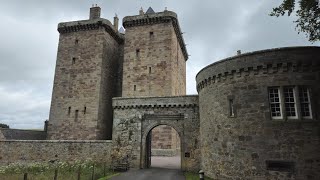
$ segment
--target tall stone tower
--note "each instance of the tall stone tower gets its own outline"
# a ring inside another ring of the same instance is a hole
[[[150,7],[145,14],[141,9],[139,15],[133,16],[128,16],[123,19],[123,24],[126,29],[124,51],[122,95],[124,97],[153,96],[165,96],[186,95],[186,61],[188,57],[185,45],[179,25],[176,13],[169,11],[155,13]]]
[[[57,26],[60,34],[52,98],[48,128],[48,139],[111,139],[113,118],[112,113],[112,97],[119,96],[116,91],[120,91],[121,81],[121,73],[119,70],[122,62],[121,58],[121,54],[123,47],[123,38],[114,27],[118,27],[116,17],[114,26],[109,20],[100,18],[100,7],[95,6],[90,9],[90,16],[89,20],[61,23]]]

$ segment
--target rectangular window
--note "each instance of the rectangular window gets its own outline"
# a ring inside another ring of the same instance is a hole
[[[68,107],[68,115],[70,115],[71,111],[71,107]]]
[[[136,91],[136,85],[134,85],[134,91]]]
[[[78,118],[79,110],[75,110],[75,121],[78,121]]]
[[[72,64],[75,64],[76,60],[75,56],[73,59],[72,57]]]
[[[151,74],[151,67],[149,67],[149,74]]]
[[[136,49],[136,59],[139,60],[140,58],[140,49]]]
[[[235,116],[234,109],[234,103],[233,99],[229,99],[229,115],[230,117],[234,117]]]
[[[284,96],[285,112],[287,117],[290,118],[297,118],[296,108],[295,95],[294,87],[285,87],[284,90]]]
[[[267,160],[266,162],[267,170],[272,171],[280,171],[289,172],[293,172],[295,167],[295,163],[290,161],[281,161]]]
[[[269,91],[269,97],[271,113],[271,117],[274,119],[278,119],[282,118],[281,109],[281,107],[280,92],[279,88],[270,88]]]
[[[309,89],[305,87],[300,87],[299,90],[299,95],[301,110],[301,116],[307,118],[312,118],[311,112],[311,108],[310,97]]]

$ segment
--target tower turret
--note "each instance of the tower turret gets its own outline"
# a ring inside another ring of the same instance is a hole
[[[186,95],[186,60],[189,59],[178,21],[176,13],[166,10],[163,12],[156,12],[150,7],[146,13],[141,13],[135,16],[128,16],[123,19],[123,25],[126,29],[124,53],[123,74],[123,91],[122,95],[126,97],[147,96],[163,96]]]

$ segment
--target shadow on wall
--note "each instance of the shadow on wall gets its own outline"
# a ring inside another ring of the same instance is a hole
[[[46,140],[46,131],[40,130],[28,130],[14,129],[0,128],[0,140]]]

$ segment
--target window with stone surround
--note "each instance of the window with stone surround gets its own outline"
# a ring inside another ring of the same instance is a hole
[[[76,58],[74,56],[72,59],[72,64],[75,64],[76,60]]]
[[[281,107],[280,90],[278,87],[272,87],[274,88],[269,88],[269,99],[270,105],[271,117],[274,119],[278,119],[282,118]]]
[[[300,87],[299,90],[300,106],[301,112],[301,116],[305,118],[312,118],[311,106],[310,97],[310,90],[308,88],[304,87]]]
[[[235,117],[234,107],[234,103],[233,99],[229,99],[229,116],[231,117]]]
[[[311,105],[310,90],[308,87],[300,86],[286,86],[282,87],[270,87],[269,90],[269,97],[270,111],[272,119],[312,119],[312,110]]]
[[[295,91],[294,87],[284,87],[283,91],[284,97],[285,111],[287,118],[293,118],[291,119],[297,118],[297,112],[295,96]]]

